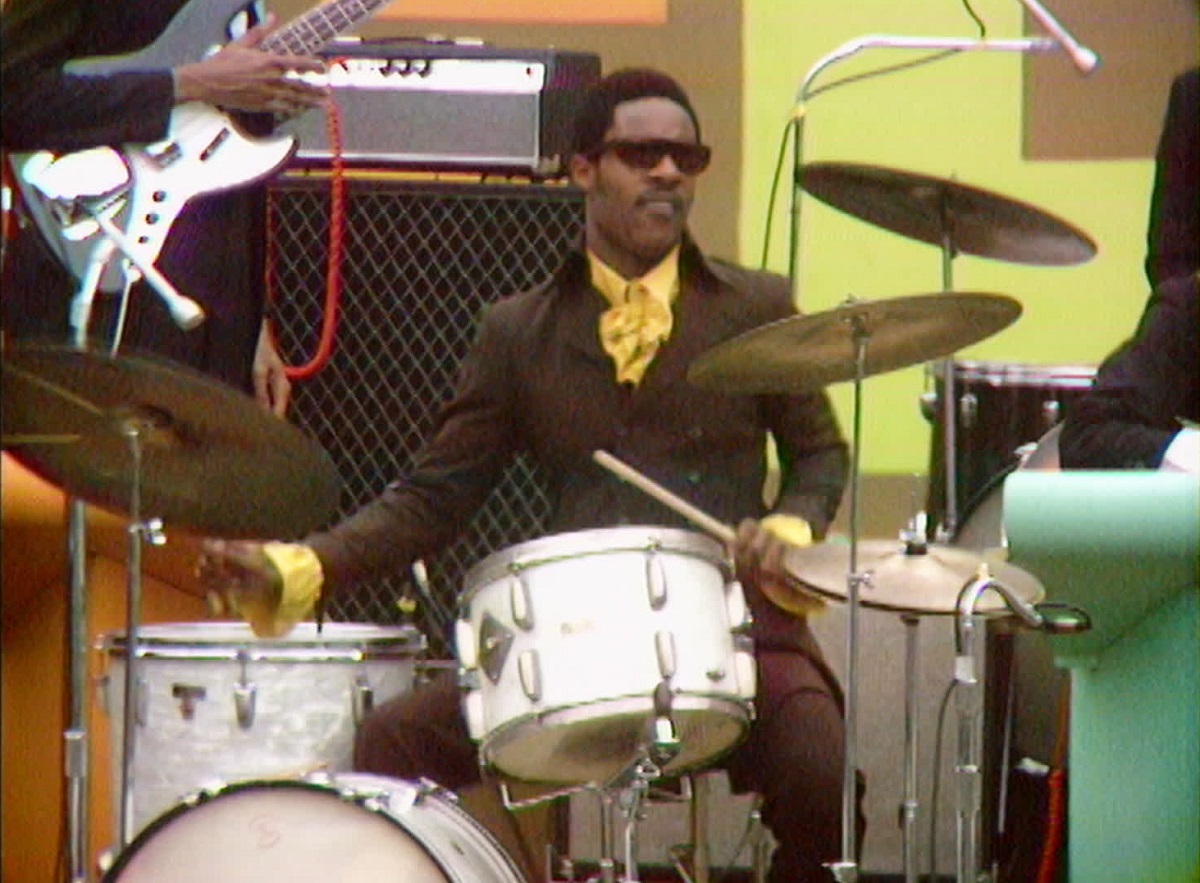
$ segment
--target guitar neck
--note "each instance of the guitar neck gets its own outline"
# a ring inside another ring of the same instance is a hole
[[[303,14],[269,36],[263,43],[264,49],[281,54],[302,55],[311,54],[391,0],[330,0]]]

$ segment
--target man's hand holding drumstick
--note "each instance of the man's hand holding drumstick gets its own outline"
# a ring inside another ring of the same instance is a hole
[[[592,458],[601,466],[659,501],[726,545],[741,576],[753,581],[773,604],[791,614],[802,616],[824,608],[824,601],[804,588],[787,569],[784,556],[790,546],[802,547],[811,545],[813,540],[808,524],[799,518],[785,515],[771,515],[761,520],[748,518],[741,521],[736,529],[716,519],[642,474],[606,451],[596,450]]]

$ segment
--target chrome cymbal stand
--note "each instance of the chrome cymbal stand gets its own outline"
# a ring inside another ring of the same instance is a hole
[[[918,827],[919,801],[917,784],[918,752],[917,716],[916,700],[918,677],[918,639],[919,617],[913,613],[903,613],[901,619],[905,628],[905,698],[904,751],[904,795],[901,813],[903,874],[905,883],[916,883],[918,876],[918,850],[919,836]]]
[[[850,76],[816,88],[819,76],[837,64],[863,52],[876,49],[931,52],[925,61],[936,61],[967,52],[1007,52],[1026,54],[1054,52],[1061,48],[1055,41],[1047,38],[1029,38],[1005,40],[986,40],[882,34],[868,34],[849,40],[820,58],[807,72],[796,94],[790,116],[790,125],[794,128],[792,161],[793,173],[788,244],[788,275],[795,304],[800,307],[802,303],[799,274],[802,224],[804,137],[810,101],[818,95],[840,87],[901,70],[903,66],[891,66]],[[953,399],[953,365],[946,365],[944,371],[944,390],[943,411],[946,427],[947,535],[951,535],[957,520],[955,493]],[[943,290],[952,291],[951,264],[955,252],[950,214],[943,195],[942,278]]]
[[[128,528],[127,604],[126,619],[126,660],[123,689],[123,716],[121,777],[120,782],[119,849],[126,847],[134,837],[134,763],[138,726],[146,723],[142,708],[147,697],[144,685],[138,676],[140,669],[140,651],[138,639],[142,596],[141,576],[143,542],[161,546],[166,542],[159,519],[141,521],[142,425],[131,419],[123,424],[122,431],[128,442],[131,458],[130,522]]]
[[[936,538],[940,541],[949,541],[956,533],[958,524],[957,485],[958,480],[956,459],[957,443],[955,375],[955,361],[951,357],[943,360],[941,365],[942,393],[940,404],[943,425],[944,501],[944,512],[941,524],[936,526]],[[941,219],[941,242],[940,246],[942,287],[944,291],[953,291],[953,261],[957,253],[954,237],[954,215],[944,190],[939,198],[939,212]]]
[[[89,650],[86,559],[86,503],[75,498],[67,498],[67,547],[69,590],[67,640],[67,664],[69,675],[69,720],[64,736],[68,854],[70,882],[85,883],[89,878],[89,842],[88,803],[90,772],[89,766],[88,661]],[[73,346],[80,350],[86,349],[92,307],[100,278],[114,254],[115,243],[104,237],[93,248],[86,271],[71,305],[70,320]]]
[[[978,573],[961,588],[956,603],[955,685],[958,714],[958,752],[955,768],[957,782],[956,883],[973,883],[992,878],[981,869],[978,840],[982,798],[982,714],[983,692],[976,668],[976,625],[975,605],[984,592],[991,590],[997,593],[1023,626],[1055,635],[1080,633],[1091,629],[1091,619],[1084,610],[1064,604],[1032,604],[1020,597],[1001,581],[991,577],[986,564],[980,566]]]
[[[193,301],[180,295],[159,272],[136,257],[123,233],[113,224],[112,217],[124,209],[133,183],[129,170],[114,149],[102,148],[57,157],[46,151],[37,152],[18,171],[18,183],[34,190],[47,203],[49,214],[64,239],[76,240],[100,232],[80,276],[80,285],[70,305],[69,320],[72,346],[86,350],[93,303],[106,271],[119,250],[122,254],[121,271],[123,282],[121,318],[110,349],[114,356],[118,350],[132,286],[140,274],[165,301],[175,322],[187,330],[203,321],[203,312]],[[89,879],[87,806],[89,773],[88,670],[86,547],[86,504],[72,497],[68,499],[67,550],[70,588],[68,637],[69,721],[64,735],[69,872],[72,883],[85,883]],[[161,544],[161,526],[142,525],[139,514],[132,515],[130,528],[128,665],[126,671],[127,701],[136,658],[136,622],[140,605],[141,542],[144,535]],[[133,459],[132,504],[140,507],[141,451],[138,428],[131,424],[122,428],[129,437]],[[122,806],[128,801],[130,756],[125,757],[122,785]],[[132,819],[121,818],[121,846],[126,844]],[[126,701],[126,746],[133,736],[129,721],[132,713]],[[77,190],[79,181],[88,181],[93,187],[88,193]]]
[[[858,572],[859,506],[861,463],[862,410],[862,386],[866,371],[866,355],[870,334],[860,316],[854,314],[849,320],[855,355],[852,431],[849,530],[849,558],[847,578],[848,617],[846,647],[846,707],[845,716],[841,859],[828,865],[839,883],[855,883],[858,878],[856,827],[857,768],[856,763],[858,691],[858,641],[860,602],[859,595],[861,586],[869,581],[870,575]]]

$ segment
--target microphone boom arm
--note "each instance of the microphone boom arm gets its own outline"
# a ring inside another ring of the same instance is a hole
[[[884,48],[908,50],[940,51],[950,53],[977,51],[989,52],[1044,53],[1056,51],[1063,47],[1050,38],[1030,38],[999,40],[890,35],[886,34],[867,34],[848,41],[821,58],[810,68],[797,92],[793,112],[793,120],[796,127],[793,142],[793,192],[791,204],[791,227],[788,274],[792,284],[793,299],[799,306],[798,275],[800,230],[801,186],[800,178],[803,161],[803,130],[808,101],[814,95],[813,84],[826,68],[869,49]]]

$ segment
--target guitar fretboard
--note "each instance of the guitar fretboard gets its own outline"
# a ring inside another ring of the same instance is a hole
[[[302,55],[311,54],[391,0],[330,0],[303,14],[277,30],[264,41],[264,48],[270,51],[283,54]]]

